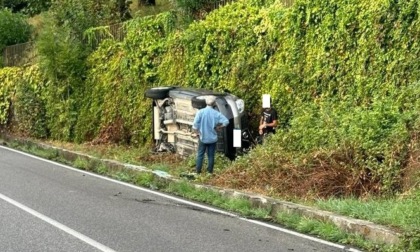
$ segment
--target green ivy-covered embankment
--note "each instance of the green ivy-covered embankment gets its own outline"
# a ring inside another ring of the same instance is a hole
[[[256,148],[252,153],[237,160],[216,183],[233,187],[260,190],[280,194],[284,191],[292,195],[331,196],[377,194],[388,194],[412,187],[402,183],[408,165],[419,165],[410,161],[420,145],[417,136],[420,126],[419,114],[420,104],[419,66],[420,46],[419,1],[366,0],[298,1],[291,7],[285,8],[278,0],[242,0],[211,12],[205,20],[194,22],[184,29],[177,29],[175,14],[167,13],[129,21],[125,25],[127,36],[121,41],[110,38],[102,42],[97,49],[87,55],[86,60],[74,45],[65,47],[59,38],[55,38],[56,51],[69,57],[56,57],[46,65],[42,55],[39,65],[17,69],[3,69],[0,73],[1,123],[10,125],[25,135],[69,141],[117,142],[137,146],[145,144],[151,137],[151,101],[144,98],[144,91],[153,86],[172,85],[208,88],[221,91],[226,89],[245,99],[248,110],[256,114],[259,110],[261,94],[268,93],[273,96],[273,105],[279,111],[281,127],[276,135],[263,146]],[[89,38],[97,29],[91,29],[86,32]]]

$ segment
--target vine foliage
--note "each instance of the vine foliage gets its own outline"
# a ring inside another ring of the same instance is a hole
[[[74,34],[78,30],[72,25],[64,26],[60,33],[50,32],[43,38],[47,43],[40,47],[48,58],[41,58],[39,69],[45,81],[41,86],[40,106],[45,106],[45,119],[40,121],[50,137],[62,140],[124,143],[139,146],[151,139],[151,103],[143,96],[146,89],[157,85],[198,87],[222,91],[228,90],[246,100],[248,111],[258,116],[262,94],[271,93],[273,107],[280,113],[280,126],[275,136],[249,155],[238,160],[215,183],[249,189],[269,190],[273,193],[281,193],[283,188],[294,188],[296,196],[309,194],[313,197],[378,194],[391,194],[401,190],[401,180],[410,157],[418,150],[412,148],[413,136],[418,135],[420,103],[420,46],[419,1],[367,0],[315,0],[311,1],[297,0],[293,6],[286,8],[281,1],[239,0],[210,13],[204,20],[193,22],[184,29],[176,28],[176,18],[171,12],[132,20],[126,23],[127,36],[121,41],[110,38],[105,40],[91,53]],[[1,85],[1,123],[7,122],[12,78],[22,78],[9,69],[0,76],[9,85]],[[242,171],[243,178],[237,178],[238,171]],[[36,93],[38,89],[23,89]],[[78,21],[90,20],[86,17]]]

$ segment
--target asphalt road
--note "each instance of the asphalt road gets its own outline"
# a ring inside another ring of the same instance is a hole
[[[50,251],[181,251],[227,251],[231,252],[262,251],[296,252],[323,251],[349,251],[342,246],[330,243],[314,238],[294,233],[273,225],[241,218],[233,214],[157,192],[123,183],[58,164],[0,146],[0,252],[19,251],[43,252]]]

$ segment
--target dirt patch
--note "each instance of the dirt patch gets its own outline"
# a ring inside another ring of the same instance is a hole
[[[142,158],[142,160],[148,163],[163,163],[170,164],[174,165],[182,163],[184,160],[183,158],[176,154],[165,152],[161,153],[154,153],[149,155]]]

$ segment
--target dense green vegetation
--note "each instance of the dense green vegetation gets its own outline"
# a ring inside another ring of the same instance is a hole
[[[30,25],[26,22],[25,17],[21,14],[17,14],[13,13],[6,9],[0,9],[0,50],[5,46],[26,42],[30,39],[31,33],[31,29]]]
[[[109,18],[92,19],[88,8],[72,6],[51,6],[51,14],[38,41],[38,49],[40,53],[39,74],[46,81],[39,95],[44,113],[27,115],[40,118],[26,120],[42,122],[42,127],[24,133],[34,136],[44,136],[59,140],[83,142],[88,141],[124,143],[138,146],[150,139],[150,108],[143,96],[145,88],[158,85],[182,85],[223,90],[227,89],[246,100],[249,110],[258,113],[261,93],[270,93],[274,99],[273,104],[280,111],[282,127],[277,135],[263,147],[235,162],[230,170],[255,169],[248,174],[261,170],[273,169],[273,173],[282,172],[284,166],[309,175],[324,168],[326,174],[334,172],[340,175],[326,179],[325,183],[341,182],[342,187],[317,189],[310,186],[312,194],[320,196],[337,195],[356,195],[392,193],[401,190],[402,171],[410,155],[411,137],[419,128],[419,112],[418,58],[420,49],[415,38],[419,35],[417,1],[401,2],[383,1],[372,2],[361,0],[350,3],[336,0],[327,4],[322,1],[297,1],[293,7],[285,8],[279,1],[239,1],[214,11],[203,21],[194,22],[183,30],[176,29],[176,15],[169,13],[134,19],[124,24],[126,35],[123,40],[105,39],[95,51],[86,46],[84,38],[95,36],[99,29],[106,32],[107,28],[87,29],[92,26],[109,23]],[[271,186],[278,193],[287,185],[280,181],[270,180],[263,187]],[[260,157],[265,154],[280,156],[275,163],[266,164]],[[232,186],[244,186],[237,179],[223,181]],[[72,9],[75,14],[68,23],[65,9]],[[103,17],[113,17],[107,14],[108,9],[103,8]],[[27,82],[23,74],[22,85]],[[62,24],[57,31],[57,24]]]
[[[7,9],[0,9],[0,52],[2,52],[5,47],[12,45],[29,41],[31,34],[31,26],[27,22],[22,14],[16,14]],[[0,68],[2,65],[2,58],[0,58]]]
[[[147,88],[156,85],[158,80],[157,67],[160,63],[160,56],[165,50],[165,38],[170,34],[174,27],[174,17],[169,13],[165,13],[153,18],[149,17],[124,23],[127,34],[123,42],[116,42],[112,40],[106,40],[100,46],[88,59],[90,69],[87,74],[85,95],[82,102],[83,106],[80,116],[75,128],[76,140],[80,142],[95,139],[100,142],[107,141],[130,144],[138,146],[150,139],[151,123],[150,111],[151,111],[150,101],[144,98],[144,93]]]
[[[19,12],[31,15],[34,15],[47,10],[51,4],[52,0],[2,0],[0,3],[0,8],[6,8],[10,10],[15,13]]]
[[[330,2],[318,1],[298,1],[293,8],[286,10],[278,3],[263,11],[262,22],[253,30],[262,32],[261,43],[276,47],[271,51],[269,46],[265,46],[269,59],[264,73],[262,91],[272,93],[283,120],[287,128],[275,136],[271,144],[269,153],[276,153],[281,161],[275,163],[275,167],[283,166],[293,168],[298,173],[315,175],[318,171],[326,170],[325,174],[318,183],[328,183],[335,187],[334,192],[329,188],[321,188],[315,184],[305,186],[313,189],[312,193],[319,195],[335,193],[339,196],[349,194],[361,195],[374,192],[384,193],[398,190],[402,168],[407,162],[410,150],[412,133],[418,131],[419,123],[418,117],[419,109],[418,61],[419,47],[415,38],[418,34],[418,1],[395,2],[391,1],[354,1],[350,4],[346,1],[334,1]],[[268,164],[264,164],[261,157],[244,157],[244,162],[235,164],[239,169],[246,167],[256,170],[266,169]],[[281,185],[286,185],[280,180],[276,182],[272,180],[266,183],[281,193]],[[283,169],[275,169],[273,173],[279,172]],[[332,176],[335,172],[342,175]],[[267,152],[267,148],[260,151]]]
[[[142,96],[147,88],[160,85],[171,85],[201,87],[222,91],[227,89],[246,100],[248,110],[255,115],[259,112],[262,94],[269,93],[273,98],[273,104],[280,114],[281,126],[276,134],[249,154],[237,159],[210,183],[290,198],[297,197],[309,198],[391,196],[404,191],[407,197],[418,190],[419,183],[420,79],[420,39],[420,1],[366,0],[298,1],[291,7],[286,7],[278,0],[240,0],[211,12],[205,19],[180,26],[177,12],[167,12],[141,18],[135,18],[123,24],[125,35],[123,39],[114,38],[107,25],[122,20],[105,4],[100,7],[100,20],[92,17],[89,1],[85,0],[80,4],[52,5],[37,42],[39,61],[32,67],[7,68],[0,70],[0,123],[24,135],[72,142],[115,143],[136,147],[146,145],[150,139],[151,115],[150,101]],[[89,44],[99,34],[105,39],[96,47]]]

